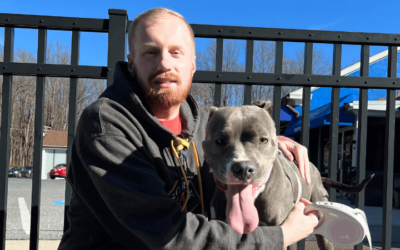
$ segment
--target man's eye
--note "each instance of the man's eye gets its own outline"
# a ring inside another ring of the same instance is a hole
[[[154,50],[150,51],[146,51],[145,54],[150,55],[154,55],[158,52],[156,51],[152,51]]]
[[[269,141],[268,140],[267,138],[261,138],[259,143],[260,145],[265,144]]]
[[[183,53],[180,51],[171,51],[173,52],[169,52],[173,55],[179,55]]]
[[[225,145],[226,143],[224,139],[220,138],[216,140],[215,143],[219,145]]]

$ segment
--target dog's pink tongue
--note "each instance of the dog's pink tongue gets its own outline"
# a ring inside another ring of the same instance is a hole
[[[227,189],[225,192],[227,199],[226,215],[228,224],[236,231],[241,234],[247,234],[255,230],[258,225],[259,221],[258,213],[254,205],[254,201],[252,189],[253,185],[227,185]]]

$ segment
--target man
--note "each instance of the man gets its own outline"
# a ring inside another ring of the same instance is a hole
[[[196,167],[196,154],[192,150],[197,145],[198,158],[203,161],[203,151],[200,145],[204,138],[207,115],[200,112],[194,99],[188,94],[195,69],[194,39],[192,30],[183,17],[167,9],[152,9],[140,15],[133,23],[129,33],[129,47],[128,64],[120,61],[116,67],[113,85],[107,88],[98,100],[85,109],[80,119],[74,142],[71,163],[68,174],[68,180],[73,190],[68,216],[70,227],[63,236],[59,249],[280,249],[309,235],[318,222],[315,214],[303,215],[304,203],[297,204],[285,223],[280,227],[259,227],[253,232],[245,236],[238,234],[227,223],[207,219],[208,204],[214,188],[209,169],[203,167],[199,176]],[[283,139],[281,148],[300,147]],[[302,156],[307,153],[301,148],[295,151]],[[189,146],[178,137],[193,143]]]

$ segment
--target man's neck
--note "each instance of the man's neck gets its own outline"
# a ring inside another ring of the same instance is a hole
[[[157,119],[163,121],[167,120],[171,120],[177,117],[179,113],[179,111],[180,105],[177,106],[169,108],[157,107],[158,108],[154,107],[151,108],[152,112]]]

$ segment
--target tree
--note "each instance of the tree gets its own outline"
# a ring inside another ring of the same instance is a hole
[[[258,73],[273,73],[275,69],[275,64],[274,66],[275,58],[275,43],[270,41],[254,41],[253,65],[253,72]],[[257,85],[253,85],[252,90],[251,101],[261,100],[272,100],[273,96],[273,86]]]
[[[13,82],[11,108],[10,135],[10,166],[15,166],[32,165],[33,161],[34,126],[36,91],[36,77],[20,76],[13,76]],[[69,101],[69,88],[70,82],[69,78],[65,78],[45,77],[45,92],[43,122],[45,127],[49,127],[56,130],[68,130]],[[100,94],[104,91],[106,85],[105,80],[93,79],[79,79],[78,83],[77,106],[77,116],[79,117],[85,107],[97,99]],[[69,47],[57,42],[54,44],[48,44],[46,56],[46,62],[50,64],[70,64],[70,51]],[[14,52],[14,61],[22,63],[35,63],[36,59],[33,53],[19,49]],[[3,60],[3,50],[0,49],[0,59]],[[2,86],[3,81],[1,76],[0,85]]]
[[[222,71],[237,72],[244,72],[245,66],[239,62],[240,50],[240,45],[233,40],[224,40],[224,47]],[[216,42],[211,40],[204,51],[196,51],[196,65],[198,70],[215,71],[216,65]],[[191,92],[202,109],[208,110],[212,105],[214,97],[214,84],[193,83],[192,85]],[[221,106],[241,105],[243,101],[243,96],[244,90],[243,85],[222,84],[221,89]]]
[[[275,42],[267,41],[255,41],[254,45],[253,64],[253,72],[258,73],[273,73],[275,65]],[[239,62],[241,49],[245,49],[245,46],[241,46],[236,40],[224,40],[223,63],[221,71],[244,72],[245,65]],[[196,61],[198,70],[214,71],[216,63],[216,41],[210,40],[205,51],[196,51]],[[221,106],[243,105],[244,89],[243,85],[222,84]],[[205,84],[193,83],[191,91],[203,109],[207,110],[212,106],[214,93],[214,84]],[[283,73],[292,74],[303,74],[304,60],[304,51],[298,51],[293,58],[285,54],[283,56],[283,63],[282,67]],[[332,66],[330,62],[325,58],[323,51],[315,48],[313,50],[313,63],[312,61],[313,74],[330,74]],[[273,86],[265,85],[252,85],[251,101],[260,100],[272,100],[273,96]],[[296,86],[282,86],[281,97],[299,88]]]

